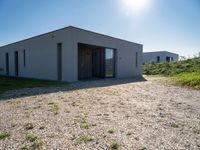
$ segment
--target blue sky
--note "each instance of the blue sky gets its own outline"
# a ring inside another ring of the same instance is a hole
[[[0,46],[27,38],[50,31],[71,25],[113,36],[140,43],[144,45],[144,51],[153,51],[166,50],[178,53],[185,56],[192,56],[200,51],[200,0],[149,0],[150,5],[137,11],[131,10],[135,7],[128,7],[124,5],[123,0],[0,0]]]

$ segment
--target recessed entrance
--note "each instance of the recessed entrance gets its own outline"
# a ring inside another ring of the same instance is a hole
[[[78,76],[79,80],[82,79],[100,78],[109,77],[114,77],[115,71],[115,50],[102,47],[95,46],[83,44],[78,44]]]

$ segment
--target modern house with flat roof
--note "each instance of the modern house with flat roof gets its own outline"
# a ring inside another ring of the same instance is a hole
[[[97,33],[74,27],[70,26],[65,28],[61,29],[37,36],[24,40],[4,46],[0,47],[0,75],[1,75],[30,78],[50,80],[54,80],[72,82],[83,79],[104,78],[113,78],[136,77],[141,75],[143,49],[143,45],[123,40],[109,36]]]
[[[166,51],[157,51],[153,52],[144,52],[143,55],[143,64],[155,63],[170,62],[174,61],[178,61],[179,57],[179,55],[178,54]]]

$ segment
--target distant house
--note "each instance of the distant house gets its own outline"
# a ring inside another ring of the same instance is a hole
[[[143,55],[143,64],[155,63],[170,62],[174,61],[178,61],[179,57],[179,55],[178,54],[166,51],[158,51],[154,52],[144,52]]]
[[[123,40],[109,36],[97,33],[74,27],[70,26],[65,28],[61,29],[37,36],[24,40],[1,47],[0,48],[0,75],[32,78],[41,79],[65,81],[71,82],[83,79],[100,78],[107,78],[114,77],[118,78],[129,77],[135,77],[141,75],[143,49],[143,45]]]

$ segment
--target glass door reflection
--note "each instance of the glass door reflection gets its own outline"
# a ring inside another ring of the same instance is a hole
[[[115,63],[114,60],[115,62],[114,57],[114,49],[112,49],[106,48],[105,51],[105,77],[114,77],[115,67]]]

